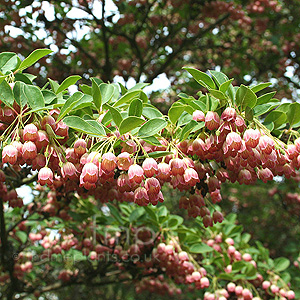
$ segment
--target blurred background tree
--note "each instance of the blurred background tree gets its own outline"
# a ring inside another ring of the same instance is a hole
[[[192,65],[203,70],[220,68],[224,73],[236,78],[237,84],[271,80],[279,91],[278,98],[295,96],[299,87],[299,59],[300,21],[298,17],[300,6],[299,1],[259,0],[210,1],[204,0],[84,0],[52,1],[30,0],[23,1],[11,0],[3,0],[0,4],[1,13],[0,28],[0,43],[2,51],[10,51],[21,52],[27,55],[34,48],[49,47],[56,52],[51,57],[40,62],[39,74],[43,77],[47,74],[51,78],[59,81],[71,74],[80,74],[85,80],[96,75],[105,81],[121,80],[116,76],[123,76],[125,83],[132,79],[151,83],[159,77],[158,87],[162,87],[162,79],[166,78],[179,89],[188,89],[188,84],[183,88],[182,83],[188,81],[187,75],[182,73],[181,68],[186,65]],[[195,84],[190,82],[191,88],[195,88]]]

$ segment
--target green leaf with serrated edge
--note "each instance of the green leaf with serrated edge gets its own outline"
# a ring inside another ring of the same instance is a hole
[[[255,105],[260,105],[266,103],[268,103],[273,97],[276,93],[277,92],[271,92],[266,94],[265,94],[257,98],[257,104]]]
[[[300,104],[296,102],[294,103],[292,103],[289,107],[289,109],[287,113],[287,120],[290,126],[290,128],[293,128],[293,125],[298,124],[296,123],[300,122]]]
[[[175,102],[171,107],[168,112],[168,114],[170,121],[174,124],[175,124],[183,112],[185,111],[186,105],[181,105],[183,104],[177,103]]]
[[[102,99],[99,86],[96,82],[94,78],[92,78],[92,95],[94,104],[98,111],[100,111],[102,103]]]
[[[191,120],[183,129],[181,133],[179,141],[182,141],[186,139],[191,131],[198,125],[198,122],[194,120]]]
[[[145,138],[144,136],[143,141],[147,142],[149,144],[156,146],[160,146],[162,145],[158,139],[154,136],[152,136]]]
[[[203,72],[193,68],[187,67],[183,67],[184,70],[188,71],[199,84],[203,86],[208,88],[215,89],[215,84],[211,77],[207,74]]]
[[[69,97],[62,108],[61,108],[59,116],[57,118],[57,122],[58,122],[63,118],[71,111],[72,111],[73,107],[81,100],[84,94],[80,92],[76,92],[71,96]]]
[[[101,83],[99,86],[101,95],[102,101],[103,104],[108,103],[110,101],[114,94],[115,88],[112,84]]]
[[[257,101],[257,97],[253,91],[244,85],[241,85],[238,89],[236,93],[236,104],[240,106],[241,106],[242,110],[244,110],[248,105],[251,109],[252,108],[256,105]]]
[[[234,79],[229,79],[231,80],[228,80],[224,82],[221,84],[220,83],[219,90],[224,93],[228,90],[228,89],[230,86],[230,85]]]
[[[20,72],[21,71],[31,66],[37,62],[38,60],[47,55],[53,52],[52,50],[48,49],[36,49],[26,58],[22,61],[19,67]]]
[[[66,89],[72,85],[74,85],[80,78],[81,80],[81,76],[77,75],[73,75],[71,76],[70,76],[64,80],[58,88],[55,93],[58,94]]]
[[[135,116],[140,117],[142,115],[143,109],[143,104],[141,100],[139,99],[134,99],[130,104],[128,112],[129,117],[130,116]]]
[[[81,132],[94,136],[103,136],[103,132],[101,132],[96,128],[85,121],[81,118],[77,116],[68,116],[63,119],[63,120],[65,124],[71,128],[72,128]]]
[[[117,102],[113,104],[113,107],[117,107],[123,104],[131,102],[134,98],[138,98],[141,90],[133,90],[135,91],[130,91],[129,93],[129,91],[120,98]]]
[[[25,83],[18,81],[16,81],[13,90],[14,97],[17,104],[21,106],[19,107],[24,107],[27,103],[27,99],[25,95],[24,89],[25,85]]]
[[[197,244],[193,244],[189,249],[191,253],[203,253],[212,252],[214,249],[211,247],[204,243],[195,243]]]
[[[286,113],[280,111],[274,110],[267,115],[264,121],[264,123],[269,123],[273,122],[274,124],[274,128],[278,128],[278,127],[286,122],[287,118],[287,117]]]
[[[86,120],[86,122],[98,130],[98,132],[102,134],[102,135],[106,135],[106,133],[105,129],[100,123],[95,120]]]
[[[156,134],[160,131],[167,126],[168,122],[166,120],[159,118],[156,118],[149,120],[144,124],[141,127],[138,132],[138,135],[143,138],[144,137],[148,137],[152,136]]]
[[[122,135],[134,129],[139,127],[141,124],[145,122],[145,120],[141,118],[134,116],[130,116],[126,118],[120,123],[119,130],[120,134]]]
[[[0,100],[5,104],[8,106],[13,107],[14,99],[13,91],[12,90],[9,84],[4,80],[0,85]]]
[[[21,62],[20,58],[17,55],[17,54],[10,52],[2,52],[4,53],[0,53],[0,71],[2,74],[0,75],[6,75],[16,70],[20,64]]]
[[[85,84],[81,84],[83,85],[79,85],[79,86],[81,90],[84,94],[87,94],[92,96],[92,88],[89,86]]]
[[[268,103],[264,104],[255,106],[253,110],[254,116],[259,116],[264,114],[278,106],[278,103]],[[276,109],[278,109],[277,107]]]
[[[118,127],[119,127],[123,119],[121,113],[115,108],[107,104],[105,105],[109,107],[108,108],[111,114],[113,120]]]
[[[250,87],[253,92],[256,93],[270,86],[272,83],[268,82],[269,83],[261,83],[257,85]]]
[[[45,101],[43,95],[41,91],[38,87],[30,85],[25,85],[24,88],[25,97],[27,98],[27,102],[29,106],[33,109],[37,109],[42,108],[45,106]]]
[[[159,110],[154,107],[153,108],[151,107],[143,107],[143,110],[142,115],[148,119],[156,118],[159,117],[163,117],[163,115]]]
[[[274,259],[274,270],[277,272],[279,272],[283,271],[289,267],[290,263],[290,262],[287,258],[281,257]]]

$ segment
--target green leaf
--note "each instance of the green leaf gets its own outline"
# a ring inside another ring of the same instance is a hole
[[[116,207],[109,203],[105,204],[107,205],[111,213],[111,214],[119,224],[124,225],[124,221],[123,221],[121,216],[120,213]]]
[[[49,104],[54,101],[57,97],[55,93],[49,90],[42,90],[42,93],[46,104]]]
[[[20,105],[22,107],[24,107],[27,102],[27,98],[26,98],[24,90],[25,84],[24,82],[16,81],[13,90],[13,92],[16,103]]]
[[[152,152],[150,152],[149,151],[148,156],[154,158],[160,158],[168,155],[172,155],[175,153],[168,151],[156,151]]]
[[[52,50],[48,49],[36,49],[26,58],[22,61],[19,67],[20,72],[21,71],[36,63],[38,60],[47,55],[53,52]]]
[[[167,221],[167,227],[173,229],[175,229],[183,223],[183,218],[179,216],[175,215],[171,215]]]
[[[248,106],[247,105],[245,112],[245,117],[248,121],[252,121],[253,119],[254,114],[253,109]]]
[[[140,90],[141,90],[145,87],[149,85],[149,83],[137,83],[134,87],[130,88],[129,91]]]
[[[59,84],[55,81],[49,78],[48,79],[48,80],[51,86],[52,91],[53,91],[55,94],[58,88],[59,88]]]
[[[221,91],[213,89],[210,89],[209,91],[212,95],[218,99],[222,100],[226,100],[227,98],[225,94]]]
[[[175,102],[171,107],[168,112],[168,114],[170,121],[174,124],[176,123],[179,118],[185,110],[187,106],[177,102]]]
[[[286,122],[287,118],[287,115],[283,112],[275,110],[273,111],[271,111],[266,117],[264,121],[265,124],[273,122],[274,124],[274,128],[277,128]]]
[[[140,207],[132,211],[129,217],[129,222],[131,223],[136,221],[142,216],[145,214],[145,211],[143,207]]]
[[[41,91],[38,87],[31,85],[25,85],[24,88],[25,97],[27,98],[27,102],[32,109],[37,109],[45,107],[45,101],[43,95]]]
[[[300,104],[296,102],[294,103],[292,103],[289,107],[289,109],[287,113],[287,120],[291,128],[300,121]]]
[[[144,136],[143,140],[149,144],[156,146],[162,146],[162,145],[158,139],[154,136],[152,136],[145,138]]]
[[[139,127],[141,124],[145,122],[145,120],[141,118],[134,116],[130,116],[126,118],[120,123],[119,129],[120,135],[122,135],[134,129]]]
[[[250,241],[251,237],[252,236],[248,233],[244,233],[242,236],[242,242],[247,243]]]
[[[194,120],[192,120],[188,123],[186,124],[181,133],[179,141],[182,141],[186,139],[191,131],[198,125],[198,122]]]
[[[130,91],[129,93],[129,91],[120,98],[120,99],[112,106],[117,107],[128,102],[130,102],[135,98],[139,97],[139,95],[141,91],[142,90],[133,90],[135,91]]]
[[[130,116],[134,116],[141,117],[143,110],[143,104],[141,100],[139,99],[134,99],[130,104],[128,112],[129,117]]]
[[[234,79],[229,79],[231,80],[228,80],[224,82],[219,86],[219,90],[224,93],[227,91],[230,85]]]
[[[244,85],[241,85],[238,89],[236,93],[236,104],[241,106],[242,110],[244,110],[248,105],[251,109],[252,108],[256,105],[257,99],[257,97],[253,91]]]
[[[273,97],[276,93],[277,92],[272,92],[265,94],[257,98],[257,105],[262,105],[260,104],[268,103]]]
[[[120,125],[123,119],[121,113],[115,108],[107,104],[106,104],[108,107],[110,112],[113,119],[113,120],[118,127],[120,127]]]
[[[90,124],[88,122],[77,116],[68,116],[63,119],[63,120],[66,125],[78,131],[94,136],[103,136],[103,132],[99,131],[100,130],[96,128]]]
[[[83,93],[87,94],[92,96],[92,88],[89,86],[85,84],[81,84],[83,85],[79,85],[80,88]]]
[[[261,83],[252,87],[250,87],[253,92],[256,93],[270,86],[272,83],[268,82],[269,83]]]
[[[213,96],[206,94],[206,111],[215,111],[219,105],[219,103],[220,103],[218,99]]]
[[[151,119],[156,118],[163,117],[163,115],[159,110],[154,107],[143,107],[143,113],[142,111],[143,116],[147,118],[147,119]]]
[[[215,84],[211,77],[207,74],[194,68],[186,67],[182,68],[189,72],[198,83],[203,86],[207,88],[215,89]]]
[[[267,129],[271,132],[273,131],[274,127],[275,127],[273,122],[265,124],[264,124]]]
[[[84,94],[80,92],[76,92],[71,96],[69,97],[62,108],[61,107],[60,113],[57,119],[57,123],[58,122],[68,114],[78,102],[82,99],[83,95]]]
[[[141,127],[138,132],[138,135],[143,138],[144,137],[148,137],[152,136],[156,134],[160,131],[167,126],[168,122],[165,120],[161,118],[156,118],[149,120],[144,124]]]
[[[223,84],[224,84],[230,80],[228,78],[224,73],[212,70],[208,71],[210,72],[213,78],[217,84],[218,88],[219,87]],[[235,97],[235,91],[233,86],[231,85],[233,84],[229,84],[229,90],[228,88],[227,92],[230,98],[234,101]],[[226,88],[226,85],[225,86]]]
[[[27,234],[23,231],[17,231],[15,234],[20,240],[22,244],[25,244],[27,240]]]
[[[20,81],[24,83],[29,84],[31,85],[32,83],[32,81],[29,75],[30,75],[32,74],[22,73],[16,73],[15,76],[15,82]]]
[[[13,107],[14,99],[13,91],[12,90],[9,84],[4,80],[0,85],[0,100],[5,104],[8,106]]]
[[[204,243],[197,243],[195,244],[194,244],[189,248],[191,253],[203,253],[212,252],[214,249],[206,244]]]
[[[2,74],[0,75],[4,75],[8,74],[17,69],[21,62],[20,58],[17,55],[17,54],[10,52],[4,52],[0,54],[0,71]]]
[[[121,94],[124,95],[128,90],[125,88],[123,84],[119,83],[118,83],[121,89]]]
[[[102,99],[99,86],[96,82],[94,78],[90,79],[92,80],[92,91],[91,89],[92,93],[93,101],[95,105],[99,112],[101,110],[102,100]]]
[[[274,261],[274,270],[278,272],[279,272],[283,271],[289,267],[290,263],[290,262],[287,258],[281,257],[280,258],[276,258]]]
[[[259,116],[264,114],[271,110],[277,106],[278,106],[278,103],[266,103],[264,104],[255,106],[253,110],[254,116]]]
[[[111,84],[101,83],[100,86],[99,85],[102,100],[102,104],[104,104],[110,101],[114,94],[115,89],[114,85]]]
[[[70,76],[64,80],[58,88],[55,93],[58,94],[66,89],[70,86],[75,84],[80,78],[81,80],[81,76],[77,75],[73,75],[71,76]]]

